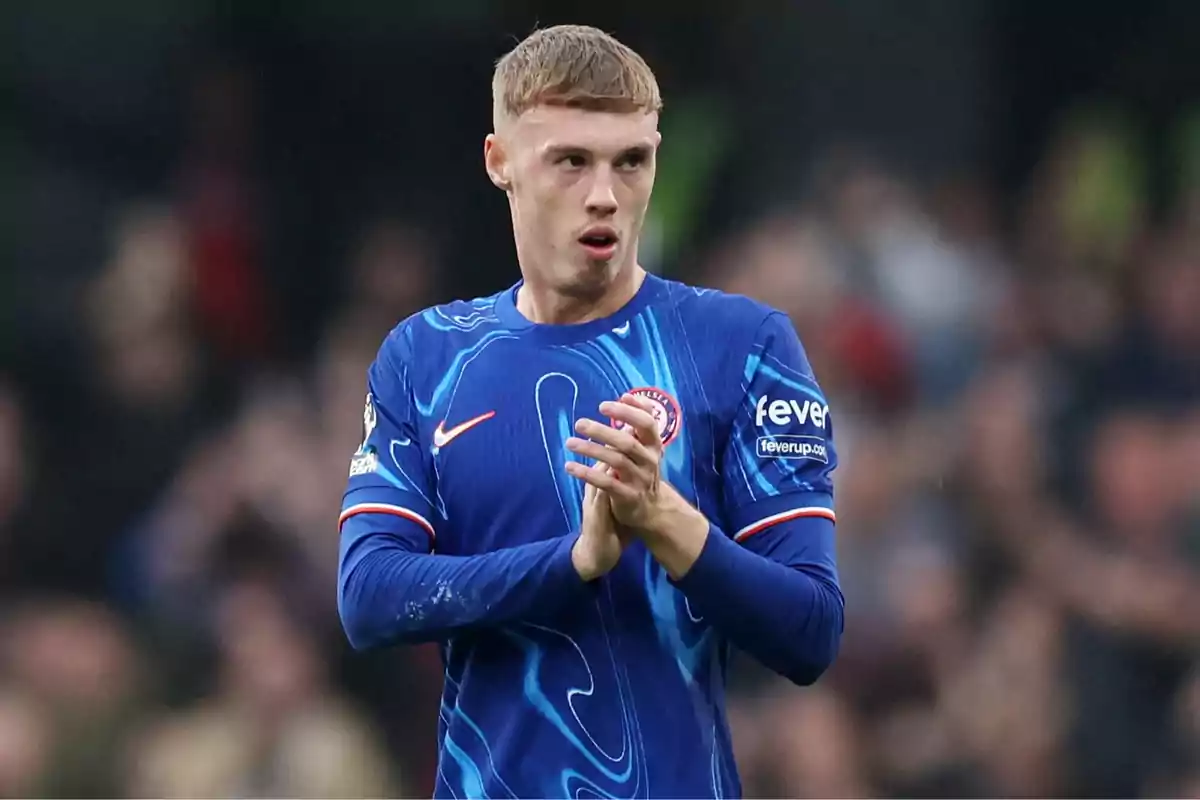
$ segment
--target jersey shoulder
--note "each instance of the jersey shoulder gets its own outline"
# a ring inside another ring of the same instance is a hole
[[[664,282],[667,288],[666,302],[675,312],[685,326],[702,328],[713,336],[731,344],[736,343],[748,346],[765,321],[773,315],[787,316],[777,308],[746,296],[669,280]]]
[[[380,355],[397,364],[412,364],[419,353],[421,365],[437,363],[439,354],[457,351],[504,328],[495,311],[496,302],[503,292],[489,296],[453,301],[425,308],[400,321],[386,337],[381,348]]]

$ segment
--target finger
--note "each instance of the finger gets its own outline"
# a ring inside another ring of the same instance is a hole
[[[633,404],[649,402],[631,395],[624,395],[621,402],[607,401],[601,404],[601,411],[611,418],[622,422],[634,431],[636,438],[645,445],[653,449],[661,447],[661,438],[658,431],[658,426],[653,414],[653,407],[648,409],[641,405]]]
[[[647,406],[648,401],[626,393],[619,401],[606,401],[601,404],[600,409],[605,415],[622,421],[638,429],[656,430],[656,425],[653,406]]]
[[[574,453],[608,465],[618,471],[633,469],[634,465],[626,455],[618,450],[595,441],[591,441],[575,437],[569,437],[565,443],[567,449]]]
[[[633,405],[642,409],[653,415],[655,411],[655,404],[648,398],[644,396],[626,392],[621,396],[620,401],[627,404]]]
[[[569,437],[566,441],[566,448],[572,452],[594,460],[608,466],[618,480],[622,480],[629,483],[640,481],[645,484],[645,470],[634,463],[628,456],[617,450],[597,442],[585,440],[575,437]]]
[[[589,467],[578,462],[567,462],[566,471],[571,475],[617,498],[625,500],[635,500],[639,492],[634,488],[621,482],[603,466]]]
[[[635,463],[649,467],[657,464],[657,460],[652,451],[642,444],[634,433],[629,430],[615,428],[607,424],[585,418],[578,420],[575,427],[578,433],[594,441],[599,442],[623,453]]]
[[[584,504],[594,506],[608,502],[608,494],[603,490],[590,483],[584,483]],[[619,480],[619,476],[607,465],[598,465],[600,466]]]

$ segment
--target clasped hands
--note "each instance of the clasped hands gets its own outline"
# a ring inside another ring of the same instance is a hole
[[[654,407],[647,399],[626,393],[619,400],[602,402],[598,410],[621,426],[584,418],[574,425],[579,436],[567,439],[566,449],[595,462],[591,465],[568,460],[566,467],[569,474],[585,482],[582,526],[571,553],[575,568],[586,582],[608,573],[619,560],[625,545],[639,537],[674,577],[679,577],[697,558],[707,532],[707,521],[660,474],[664,446],[653,415]]]

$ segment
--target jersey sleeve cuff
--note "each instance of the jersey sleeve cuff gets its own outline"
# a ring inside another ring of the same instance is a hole
[[[832,494],[820,492],[793,492],[760,500],[739,508],[729,515],[729,535],[735,542],[740,542],[775,525],[792,520],[809,517],[824,518],[836,523]]]

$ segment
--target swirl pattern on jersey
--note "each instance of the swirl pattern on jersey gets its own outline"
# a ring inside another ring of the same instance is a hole
[[[613,798],[650,797],[652,790],[639,716],[652,710],[637,708],[627,666],[618,659],[621,629],[610,586],[597,595],[595,614],[603,645],[587,648],[571,633],[542,625],[519,624],[502,631],[524,663],[519,696],[577,757],[569,760],[541,790],[546,796]],[[545,347],[546,370],[533,381],[532,390],[543,454],[567,529],[578,529],[581,522],[583,484],[565,471],[566,459],[577,457],[564,448],[578,418],[599,416],[597,409],[581,406],[581,396],[615,399],[632,387],[653,386],[684,402],[668,347],[691,358],[687,342],[668,342],[653,310],[644,308],[618,335],[605,334],[583,343]],[[443,756],[439,764],[439,783],[454,797],[517,796],[494,755],[494,743],[473,717],[454,675],[446,671],[447,692],[441,710]],[[692,611],[656,561],[645,552],[640,571],[646,601],[660,644],[688,684],[714,680],[714,634]],[[500,327],[487,302],[476,302],[466,314],[430,309],[421,319],[435,330],[471,332],[470,341],[453,355],[430,394],[415,397],[416,410],[428,419],[446,412],[471,365],[498,343],[521,335]],[[694,495],[689,425],[682,424],[677,440],[664,451],[664,474],[687,498]],[[713,734],[712,793],[719,796],[724,780]],[[596,729],[588,720],[609,718],[619,716],[619,738]],[[444,500],[438,495],[437,506],[444,516]]]

